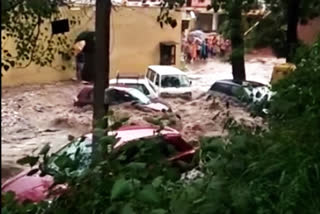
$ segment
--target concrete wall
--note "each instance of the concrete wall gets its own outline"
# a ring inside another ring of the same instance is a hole
[[[152,7],[118,7],[112,10],[111,25],[111,77],[114,77],[118,71],[123,73],[144,74],[147,66],[151,64],[160,64],[160,42],[171,41],[179,43],[176,48],[176,66],[180,68],[180,59],[181,53],[180,49],[181,37],[181,12],[173,12],[172,15],[176,18],[178,25],[173,29],[169,26],[164,26],[162,29],[156,20],[161,9]],[[23,84],[46,83],[64,80],[69,80],[75,76],[75,66],[74,59],[67,61],[64,60],[58,55],[52,65],[42,67],[38,65],[32,64],[26,68],[13,68],[6,72],[3,71],[2,86],[14,86]],[[82,32],[88,30],[93,30],[95,25],[94,18],[94,12],[93,8],[83,8],[79,11],[75,11],[65,8],[61,8],[62,14],[61,18],[66,18],[74,16],[79,16],[81,20],[81,25],[75,25],[66,35],[72,42]],[[2,42],[2,49],[9,49],[10,51],[14,48],[12,40],[8,39]],[[47,27],[51,27],[50,23],[46,23]],[[63,66],[66,68],[64,71],[60,68]]]

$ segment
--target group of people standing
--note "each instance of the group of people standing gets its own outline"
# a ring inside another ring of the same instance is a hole
[[[219,35],[210,35],[202,39],[196,37],[190,38],[190,37],[184,42],[183,46],[183,50],[185,58],[188,63],[192,63],[201,60],[205,60],[210,57],[222,57],[229,53],[231,49],[231,41],[223,38]]]

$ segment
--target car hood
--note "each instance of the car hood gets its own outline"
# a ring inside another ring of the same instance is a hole
[[[48,192],[48,190],[53,183],[54,182],[52,176],[47,176],[41,177],[40,178],[39,173],[37,173],[31,176],[26,175],[30,172],[30,169],[29,169],[22,172],[16,176],[8,180],[3,184],[1,188],[2,192],[9,192],[11,191],[15,193],[17,200],[22,201],[29,200],[34,202],[38,202],[43,200],[47,198]]]
[[[162,110],[167,111],[169,110],[169,107],[161,103],[150,103],[145,105],[144,106],[146,107],[156,111],[164,111]]]

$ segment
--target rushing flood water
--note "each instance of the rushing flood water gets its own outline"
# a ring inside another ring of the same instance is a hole
[[[22,169],[16,164],[16,160],[26,155],[30,155],[35,149],[39,148],[48,143],[52,144],[53,151],[57,149],[68,142],[68,135],[78,136],[90,132],[91,126],[92,109],[90,106],[83,108],[78,108],[73,106],[72,99],[78,92],[83,85],[73,82],[63,82],[52,84],[15,87],[2,89],[2,180],[7,178],[15,174]],[[173,111],[180,117],[172,117],[168,124],[180,131],[185,139],[189,141],[196,141],[199,136],[219,136],[227,134],[223,126],[228,115],[241,124],[248,126],[262,125],[263,121],[259,118],[251,118],[249,114],[239,107],[233,107],[226,109],[223,102],[219,101],[205,101],[203,98],[186,101],[178,98],[165,100],[172,106]],[[199,63],[188,66],[188,75],[192,80],[192,87],[194,90],[195,97],[202,92],[207,90],[215,80],[221,79],[232,78],[230,64],[221,62],[217,60],[211,60],[205,63]],[[274,64],[284,61],[270,57],[248,58],[246,65],[247,79],[263,82],[270,82],[272,70]],[[148,124],[148,118],[163,117],[162,113],[150,113],[138,111],[127,105],[121,107],[117,106],[119,117],[130,116],[129,124]]]

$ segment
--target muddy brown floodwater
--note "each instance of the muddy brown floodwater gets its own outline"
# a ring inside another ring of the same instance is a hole
[[[83,108],[73,107],[73,98],[79,92],[82,84],[70,81],[51,84],[24,86],[2,89],[2,107],[1,111],[2,115],[1,127],[2,131],[2,182],[22,170],[22,167],[15,163],[20,158],[30,154],[44,145],[50,142],[53,152],[68,142],[68,135],[79,136],[90,132],[92,120],[92,107],[88,106]],[[187,141],[197,141],[200,136],[222,136],[228,133],[223,128],[227,118],[231,117],[238,123],[248,127],[263,126],[263,122],[261,118],[252,118],[249,113],[242,108],[231,105],[229,109],[226,108],[225,102],[219,99],[206,101],[203,97],[191,101],[187,101],[179,98],[166,100],[171,106],[176,116],[157,113],[143,112],[135,109],[130,105],[124,105],[113,107],[117,117],[123,117],[130,116],[129,124],[150,124],[150,120],[158,118],[168,118],[164,121],[170,126],[179,130]],[[193,88],[195,92],[195,98],[209,87],[216,79],[220,79],[228,77],[231,73],[231,66],[226,63],[222,63],[215,60],[212,60],[205,64],[198,64],[190,65],[188,74],[193,80]],[[276,58],[262,56],[265,61],[255,58],[247,60],[247,70],[249,79],[264,79],[268,82],[271,77],[272,67],[274,63],[278,62]]]
[[[49,143],[54,151],[68,142],[68,135],[79,136],[90,132],[91,128],[92,106],[87,106],[83,108],[74,107],[72,101],[73,96],[80,90],[81,85],[73,82],[61,82],[54,84],[50,84],[39,86],[24,86],[13,88],[3,90],[2,105],[2,176],[3,180],[15,174],[23,168],[15,163],[20,158],[33,153],[35,149],[39,149],[44,145]],[[156,113],[145,112],[134,109],[130,104],[111,107],[115,112],[115,116],[119,118],[126,117],[130,117],[128,124],[138,124],[143,125],[152,123],[151,119],[164,118],[163,122],[180,131],[185,139],[189,141],[195,141],[201,136],[218,136],[225,135],[227,132],[223,130],[223,126],[226,121],[228,114],[238,122],[247,126],[253,127],[257,125],[263,125],[261,118],[251,118],[249,114],[241,108],[232,106],[227,110],[224,103],[219,100],[214,100],[207,101],[203,98],[190,101],[177,98],[165,100],[171,105],[174,110],[174,114],[168,115],[160,112]]]

